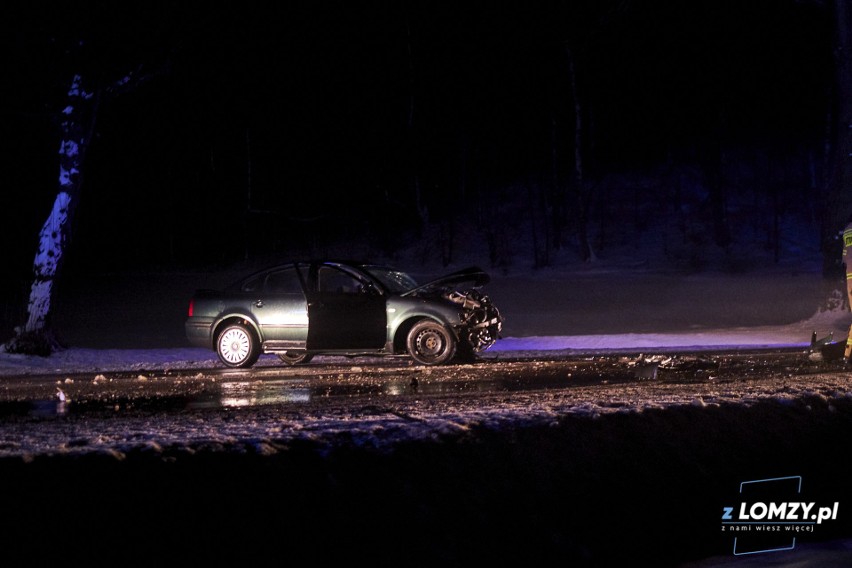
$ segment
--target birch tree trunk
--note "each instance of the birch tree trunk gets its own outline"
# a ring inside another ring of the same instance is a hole
[[[83,90],[81,75],[74,75],[67,94],[66,107],[62,110],[61,129],[62,138],[59,149],[59,169],[57,194],[50,212],[39,234],[39,243],[33,266],[33,277],[27,309],[27,322],[21,327],[16,328],[16,334],[6,346],[7,351],[45,355],[59,347],[49,327],[49,319],[54,296],[54,285],[61,265],[69,231],[71,213],[80,195],[80,175],[83,159],[94,123],[96,99],[92,94]]]

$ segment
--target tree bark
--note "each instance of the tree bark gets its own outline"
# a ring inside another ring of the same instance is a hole
[[[59,149],[59,165],[58,188],[51,210],[39,234],[39,243],[33,266],[33,277],[27,309],[27,320],[23,326],[16,329],[16,334],[6,347],[10,351],[46,355],[58,346],[49,325],[49,318],[54,297],[55,282],[61,267],[68,238],[72,213],[80,194],[82,163],[94,125],[97,97],[83,89],[81,75],[74,75],[67,93],[66,106],[62,111],[61,130],[62,138]]]

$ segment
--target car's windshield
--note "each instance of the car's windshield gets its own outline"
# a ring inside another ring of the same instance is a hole
[[[363,266],[364,270],[377,279],[392,293],[399,294],[415,288],[419,285],[411,276],[404,272],[387,267],[375,266]]]

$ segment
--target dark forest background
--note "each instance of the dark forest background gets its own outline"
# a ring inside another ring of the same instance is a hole
[[[145,79],[99,104],[63,265],[65,273],[210,269],[254,259],[339,254],[391,258],[416,249],[421,261],[450,265],[462,258],[507,270],[544,268],[555,263],[596,262],[616,254],[663,260],[689,270],[746,267],[756,259],[777,263],[802,250],[820,257],[827,274],[838,271],[838,234],[852,208],[847,182],[849,82],[846,59],[847,1],[791,0],[582,0],[569,2],[199,2],[8,2],[2,9],[0,47],[3,76],[0,149],[5,298],[25,299],[38,235],[56,194],[59,113],[72,76],[78,73],[95,92],[131,71]]]

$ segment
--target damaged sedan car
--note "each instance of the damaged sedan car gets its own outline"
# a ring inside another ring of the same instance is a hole
[[[262,353],[276,354],[285,364],[293,365],[308,362],[316,355],[373,356],[408,356],[421,365],[438,365],[472,358],[493,345],[501,336],[503,317],[481,289],[491,278],[478,267],[469,267],[421,285],[408,274],[394,268],[371,263],[340,261],[297,261],[272,267],[253,274],[221,290],[197,290],[190,301],[185,330],[190,344],[214,350],[223,364],[229,367],[245,368],[254,365]]]

